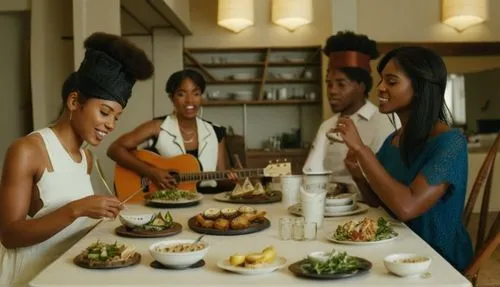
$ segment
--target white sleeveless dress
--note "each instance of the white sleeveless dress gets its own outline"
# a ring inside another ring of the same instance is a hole
[[[43,207],[32,218],[38,218],[50,213],[71,202],[94,194],[92,189],[90,177],[87,170],[87,159],[84,151],[80,150],[82,157],[80,164],[75,162],[64,148],[55,134],[49,127],[34,132],[42,136],[53,170],[52,172],[45,170],[40,179],[36,184],[38,188]],[[46,241],[27,247],[12,249],[7,249],[0,243],[0,286],[7,286],[11,287],[26,286],[41,271],[49,264],[56,259],[78,241],[88,230],[92,223],[90,219],[81,217]],[[33,219],[27,215],[27,220]]]

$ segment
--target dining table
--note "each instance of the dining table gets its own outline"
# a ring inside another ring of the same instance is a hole
[[[181,233],[166,238],[137,238],[121,237],[115,234],[115,229],[122,224],[117,220],[103,220],[74,245],[35,277],[30,283],[30,287],[81,286],[198,286],[288,286],[391,286],[471,286],[471,283],[423,240],[402,222],[391,224],[399,236],[395,240],[371,245],[358,245],[338,244],[327,240],[338,225],[351,220],[361,220],[366,217],[377,219],[381,217],[390,218],[382,208],[370,208],[364,213],[341,217],[325,217],[323,224],[317,231],[316,239],[299,241],[291,240],[279,240],[279,220],[283,217],[292,216],[281,202],[268,204],[250,205],[258,210],[264,210],[271,223],[270,227],[255,233],[229,236],[219,235],[206,235],[203,239],[210,247],[204,259],[206,264],[199,268],[176,270],[155,269],[149,266],[154,260],[149,251],[150,244],[171,239],[196,239],[199,235],[188,227],[188,219],[209,208],[239,207],[243,205],[215,201],[212,195],[205,195],[199,205],[187,207],[166,209],[149,207],[142,204],[128,204],[122,212],[147,213],[170,211],[174,221],[182,224],[183,228]],[[372,263],[372,268],[367,272],[348,278],[329,280],[317,280],[295,276],[287,267],[292,264],[307,257],[309,253],[316,251],[333,251],[345,251],[350,255],[364,258]],[[136,251],[142,255],[140,263],[136,265],[118,269],[100,270],[82,268],[73,263],[73,259],[90,245],[98,240],[107,243],[117,242],[135,246]],[[268,246],[274,246],[278,256],[286,258],[286,266],[271,273],[255,275],[244,275],[223,270],[217,266],[217,262],[229,258],[231,254],[242,253],[259,252]],[[426,274],[409,277],[401,277],[391,274],[384,266],[384,257],[396,253],[413,253],[431,258],[431,264]]]

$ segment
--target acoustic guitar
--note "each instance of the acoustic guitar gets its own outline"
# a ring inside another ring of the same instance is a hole
[[[187,154],[177,156],[169,158],[163,157],[150,151],[144,150],[138,150],[133,152],[137,158],[155,167],[170,171],[178,183],[177,189],[196,191],[196,182],[206,180],[220,180],[227,179],[227,171],[218,171],[202,172],[199,162],[194,156]],[[145,177],[140,175],[133,171],[116,164],[115,171],[115,187],[119,201],[122,201],[141,188],[141,186],[146,186],[144,192],[153,192],[160,189],[155,184],[151,182]],[[291,174],[291,162],[278,162],[268,164],[265,168],[259,169],[247,169],[231,171],[240,178],[251,177],[276,177]],[[129,202],[139,202],[143,200],[143,193],[139,193],[131,198]]]

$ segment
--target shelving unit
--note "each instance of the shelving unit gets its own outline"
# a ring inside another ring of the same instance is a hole
[[[203,74],[207,82],[206,97],[201,104],[205,107],[204,112],[216,118],[217,124],[241,126],[244,134],[246,147],[253,150],[248,155],[256,159],[249,159],[250,163],[259,163],[267,157],[275,157],[276,153],[268,152],[258,152],[262,146],[257,146],[257,142],[264,142],[270,136],[290,131],[290,128],[300,128],[301,145],[304,141],[311,142],[311,133],[315,133],[317,128],[321,122],[321,107],[323,71],[321,58],[322,54],[320,46],[307,46],[303,47],[209,48],[185,48],[184,53],[184,67],[196,70]],[[288,126],[282,121],[275,123],[276,119],[273,114],[284,112],[288,117],[284,122],[289,122]],[[301,161],[308,151],[297,149]],[[307,128],[308,139],[304,139],[302,131]],[[285,158],[291,149],[285,149],[282,153]],[[252,140],[253,146],[247,143]]]

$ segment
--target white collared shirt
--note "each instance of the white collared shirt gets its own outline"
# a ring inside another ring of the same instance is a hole
[[[332,170],[331,180],[337,182],[352,183],[352,178],[344,163],[348,150],[347,146],[342,143],[331,143],[326,136],[330,129],[335,128],[338,119],[340,114],[338,113],[322,123],[319,129],[311,148],[310,152],[303,168],[304,172]],[[365,104],[357,112],[350,116],[357,128],[360,136],[364,144],[370,147],[373,152],[377,152],[389,134],[395,131],[395,128],[391,122],[388,115],[380,113],[375,105],[367,100]],[[396,127],[400,126],[399,120],[396,115]]]
[[[198,159],[202,166],[203,171],[216,171],[217,167],[218,153],[218,144],[219,144],[216,133],[212,124],[200,118],[197,118],[198,150]],[[184,144],[184,142],[179,127],[177,119],[174,115],[168,115],[161,125],[161,128],[155,147],[160,155],[166,157],[171,157],[187,153]]]

